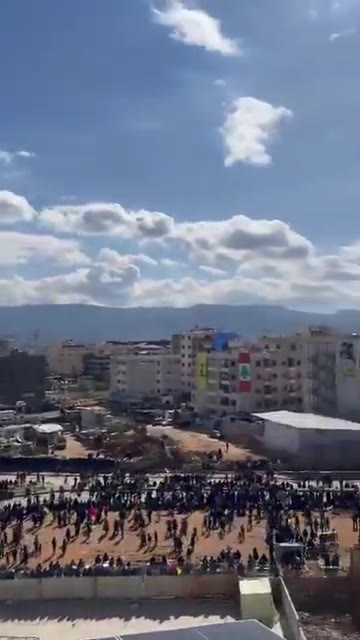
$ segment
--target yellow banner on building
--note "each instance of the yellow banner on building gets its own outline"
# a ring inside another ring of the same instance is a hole
[[[360,369],[358,369],[351,367],[353,368],[347,368],[343,369],[343,376],[347,378],[354,378],[358,376],[360,376]]]
[[[207,389],[208,371],[208,357],[206,353],[200,353],[197,357],[197,385],[198,389]]]

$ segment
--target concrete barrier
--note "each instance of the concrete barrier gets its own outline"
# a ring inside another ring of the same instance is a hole
[[[319,576],[300,577],[296,576],[286,576],[284,580],[294,605],[298,611],[321,614],[338,614],[351,613],[351,609],[353,586],[350,577],[346,576],[323,577]]]
[[[105,599],[144,599],[173,597],[184,598],[220,597],[237,598],[238,588],[238,582],[236,574],[192,574],[182,576],[168,575],[149,576],[145,575],[133,576],[107,576],[59,577],[39,579],[34,578],[10,580],[0,580],[0,601],[13,600],[35,600],[90,599],[94,598]]]
[[[95,597],[95,579],[92,577],[80,577],[82,578],[64,576],[60,578],[56,577],[52,578],[45,578],[40,580],[40,596],[42,600],[65,599],[90,599]]]
[[[140,599],[144,598],[144,576],[98,576],[93,578],[95,585],[95,597],[99,598],[116,599]]]
[[[41,580],[37,579],[19,579],[15,580],[0,580],[0,601],[21,600],[19,601],[28,600],[37,600],[41,599]]]

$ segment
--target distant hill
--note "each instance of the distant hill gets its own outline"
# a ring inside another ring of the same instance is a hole
[[[262,334],[288,333],[293,331],[305,329],[309,324],[324,324],[339,329],[351,331],[360,331],[360,311],[352,310],[343,310],[333,314],[310,313],[292,310],[281,306],[265,305],[246,305],[242,306],[220,305],[198,305],[186,308],[157,307],[147,308],[118,308],[68,304],[64,305],[39,305],[11,307],[0,307],[0,336],[12,337],[21,342],[31,342],[37,330],[41,345],[57,340],[70,339],[85,342],[111,340],[157,339],[170,337],[172,333],[192,328],[196,325],[212,327],[222,330],[233,330],[245,337],[256,337]]]

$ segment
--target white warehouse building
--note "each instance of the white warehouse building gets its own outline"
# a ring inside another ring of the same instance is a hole
[[[360,423],[307,413],[300,413],[284,410],[252,414],[259,420],[257,427],[257,435],[262,441],[266,449],[280,456],[287,457],[301,469],[326,469],[357,468],[359,458],[360,436]]]

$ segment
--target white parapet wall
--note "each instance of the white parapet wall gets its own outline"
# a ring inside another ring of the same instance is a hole
[[[48,600],[61,599],[142,599],[170,597],[188,598],[205,597],[221,597],[236,598],[238,590],[238,581],[235,574],[192,574],[180,576],[102,576],[45,578],[41,579],[26,578],[11,580],[0,580],[0,601]]]

